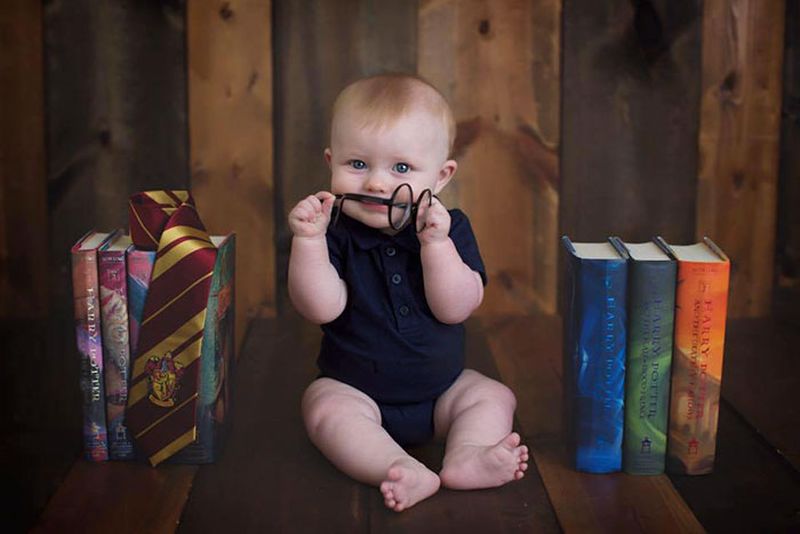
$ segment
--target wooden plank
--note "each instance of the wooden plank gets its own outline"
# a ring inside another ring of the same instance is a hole
[[[53,306],[71,308],[69,247],[90,228],[128,227],[127,197],[140,189],[188,188],[186,117],[185,51],[182,3],[96,2],[89,0],[76,0],[68,3],[48,2],[44,10],[44,41],[46,78],[48,201],[50,220],[50,279]]]
[[[288,297],[286,293],[286,275],[291,236],[286,220],[289,211],[302,198],[317,191],[330,188],[330,172],[323,160],[323,149],[329,145],[329,131],[332,103],[339,92],[347,84],[363,76],[391,71],[412,72],[416,70],[416,27],[417,1],[399,2],[389,0],[281,0],[274,3],[276,195],[277,266],[280,310],[288,308]]]
[[[797,348],[800,344],[800,320],[791,321],[780,315],[774,315],[767,318],[745,318],[730,321],[727,330],[722,391],[723,397],[778,451],[800,472],[800,404],[796,400],[799,364],[797,357]],[[800,297],[800,292],[795,291],[794,298]]]
[[[5,1],[0,11],[0,113],[3,122],[0,131],[0,318],[44,318],[48,310],[48,224],[44,152],[44,106],[42,20],[42,3],[21,0]]]
[[[739,416],[728,402],[720,403],[718,443],[714,474],[701,476],[670,475],[671,480],[708,532],[800,532],[800,476],[755,429]],[[786,401],[772,405],[775,412],[781,412]]]
[[[181,532],[365,532],[369,508],[367,492],[374,490],[351,480],[332,466],[307,439],[299,408],[303,391],[316,375],[315,360],[320,338],[319,329],[291,314],[282,320],[258,319],[253,321],[244,349],[235,369],[232,405],[233,425],[221,457],[215,464],[204,466],[197,477],[180,526]]]
[[[800,289],[800,210],[796,209],[800,202],[800,123],[800,2],[786,2],[785,41],[783,72],[783,102],[781,116],[780,155],[780,164],[778,185],[777,228],[776,236],[777,242],[778,281],[783,286],[793,286]]]
[[[517,316],[482,318],[483,327],[502,378],[518,395],[517,416],[526,435],[531,437],[530,448],[558,517],[561,528],[566,532],[636,531],[651,532],[702,532],[703,528],[666,476],[630,476],[619,473],[608,475],[595,475],[577,472],[569,467],[563,453],[565,446],[561,436],[561,325],[558,316],[541,316],[527,317]]]
[[[558,175],[560,42],[560,0],[447,1],[429,0],[420,4],[418,72],[445,93],[454,111],[458,125],[455,153],[460,168],[442,198],[448,206],[460,206],[470,216],[492,284],[488,286],[484,303],[478,313],[525,312],[535,310],[554,311],[556,306],[556,280],[559,195]]]
[[[79,361],[75,341],[73,317],[71,310],[69,315],[60,316],[52,315],[47,319],[35,320],[28,319],[0,320],[0,400],[4,408],[0,412],[0,470],[5,487],[14,488],[0,503],[0,517],[8,518],[3,527],[14,532],[25,532],[31,528],[58,486],[64,479],[82,448],[82,427],[81,394],[79,388]]]
[[[75,463],[67,477],[49,503],[32,532],[141,533],[139,532],[172,533],[177,526],[197,468],[192,466],[165,465],[155,469],[143,463],[121,462],[92,463],[81,459]]]
[[[710,235],[732,259],[731,288],[729,303],[729,317],[766,315],[770,308],[773,277],[780,121],[785,3],[781,0],[711,0],[704,3],[702,103],[699,142],[701,163],[698,172],[696,237]]]
[[[271,2],[254,0],[220,2],[208,0],[186,3],[190,154],[192,191],[205,225],[214,234],[237,233],[236,286],[236,348],[241,347],[248,319],[275,312],[275,272],[272,89]]]
[[[484,532],[557,531],[557,523],[540,478],[533,467],[523,480],[496,490],[465,492],[442,490],[431,498],[400,514],[387,509],[378,489],[354,481],[338,471],[315,449],[306,436],[300,415],[299,404],[304,389],[317,374],[314,362],[320,339],[319,330],[295,316],[279,319],[254,321],[236,376],[235,409],[236,418],[228,444],[219,462],[203,468],[197,477],[179,529],[186,532],[198,531],[377,532]],[[497,376],[489,351],[480,337],[470,336],[468,340],[468,365],[490,375]],[[410,451],[434,470],[441,468],[442,444],[432,444]]]
[[[694,238],[695,199],[697,164],[697,118],[699,111],[701,1],[680,2],[653,0],[648,2],[575,0],[564,4],[563,64],[561,230],[577,241],[597,241],[616,234],[630,241],[644,241],[659,233],[669,241],[688,242]]]

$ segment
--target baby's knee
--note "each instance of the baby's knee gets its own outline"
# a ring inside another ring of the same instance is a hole
[[[512,390],[504,384],[498,381],[486,377],[471,389],[472,403],[476,403],[487,402],[504,407],[512,411],[516,408],[516,397]]]
[[[312,384],[305,392],[302,402],[302,410],[304,422],[308,433],[313,435],[329,427],[337,427],[342,418],[363,416],[373,419],[381,416],[369,404],[356,397],[340,391],[332,391],[333,388],[319,387]]]
[[[515,394],[509,387],[502,383],[497,381],[492,381],[493,383],[489,390],[488,395],[500,404],[507,407],[512,410],[516,409],[517,402]]]

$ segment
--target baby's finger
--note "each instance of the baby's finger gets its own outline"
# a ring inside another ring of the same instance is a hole
[[[321,206],[323,214],[328,217],[330,216],[336,199],[334,195],[330,195],[325,197],[323,201]]]
[[[328,191],[318,191],[314,196],[320,200],[322,202],[323,202],[328,199],[335,199],[335,195]]]
[[[322,204],[320,200],[317,196],[313,195],[309,195],[305,200],[308,206],[314,211],[319,212],[322,208]]]

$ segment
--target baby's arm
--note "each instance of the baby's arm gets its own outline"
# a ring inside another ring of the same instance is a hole
[[[329,222],[334,196],[326,192],[321,192],[314,196],[309,196],[298,203],[289,215],[289,225],[294,235],[289,260],[288,287],[291,300],[298,312],[310,321],[319,324],[330,322],[339,316],[344,309],[347,299],[347,288],[330,261],[325,233]]]
[[[483,285],[481,276],[463,262],[453,242],[448,235],[450,227],[450,215],[438,199],[434,199],[434,203],[429,212],[426,228],[419,234],[426,300],[435,317],[443,323],[456,324],[465,321],[481,303],[483,296]]]

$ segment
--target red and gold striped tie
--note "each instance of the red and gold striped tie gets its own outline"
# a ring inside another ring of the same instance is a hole
[[[186,191],[149,191],[132,196],[129,203],[130,211],[131,236],[136,247],[157,251],[144,308],[137,351],[132,367],[128,404],[127,422],[138,447],[155,466],[194,441],[197,437],[195,410],[197,401],[200,360],[207,303],[217,251],[200,220],[190,194]]]

